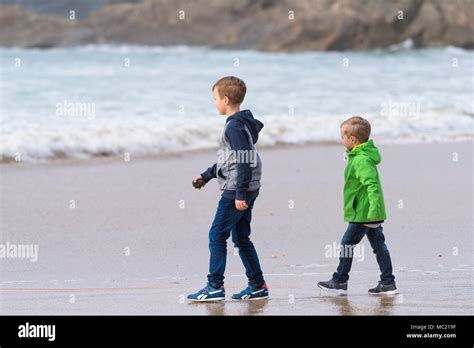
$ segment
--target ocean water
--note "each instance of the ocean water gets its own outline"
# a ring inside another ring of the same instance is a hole
[[[1,162],[25,161],[34,162],[60,158],[89,158],[93,156],[138,155],[194,150],[215,147],[226,118],[216,114],[210,86],[219,78],[226,75],[234,75],[246,80],[248,91],[242,108],[249,108],[265,125],[258,144],[265,145],[339,141],[339,123],[351,115],[361,115],[370,120],[373,128],[372,137],[377,143],[462,141],[474,139],[473,72],[474,52],[453,47],[413,50],[403,46],[366,52],[330,52],[270,53],[250,51],[215,50],[206,48],[96,45],[42,50],[36,49],[0,48],[1,105],[0,132]]]

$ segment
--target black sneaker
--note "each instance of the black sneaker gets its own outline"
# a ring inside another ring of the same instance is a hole
[[[398,291],[396,287],[395,282],[388,284],[384,285],[379,281],[378,285],[374,288],[368,290],[368,293],[372,295],[393,295],[398,294]]]
[[[317,286],[320,288],[330,292],[336,293],[340,295],[347,295],[347,282],[343,283],[340,283],[336,282],[332,279],[328,281],[317,282]]]

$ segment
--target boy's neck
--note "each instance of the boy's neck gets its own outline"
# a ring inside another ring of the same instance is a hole
[[[240,105],[236,105],[238,106],[229,106],[225,113],[225,116],[229,117],[230,116],[240,111]]]
[[[360,146],[366,143],[367,142],[360,142],[356,144],[355,144],[350,151],[353,151]]]

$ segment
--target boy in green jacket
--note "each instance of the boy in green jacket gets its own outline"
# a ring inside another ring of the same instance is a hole
[[[331,280],[316,284],[322,289],[342,295],[347,295],[347,283],[352,263],[352,254],[353,248],[366,234],[376,257],[381,272],[381,280],[375,288],[369,289],[369,294],[398,294],[392,271],[391,259],[385,241],[382,224],[386,218],[383,194],[380,180],[376,166],[381,162],[381,155],[370,138],[371,127],[368,121],[361,117],[355,116],[348,119],[341,124],[340,130],[342,142],[346,148],[348,161],[344,175],[345,182],[344,189],[344,219],[349,225],[341,241],[341,251],[339,265]]]

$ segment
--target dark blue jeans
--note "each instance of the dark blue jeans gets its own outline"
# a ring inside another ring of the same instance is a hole
[[[245,268],[249,284],[259,287],[265,283],[257,254],[254,245],[250,240],[252,211],[256,196],[249,195],[248,208],[243,211],[237,210],[235,206],[235,200],[223,197],[219,201],[215,217],[209,232],[210,266],[209,268],[208,281],[212,287],[218,288],[224,284],[224,276],[227,254],[227,240],[232,232],[232,239],[235,245],[239,250],[239,255]]]
[[[390,255],[387,247],[385,243],[385,239],[382,226],[375,228],[370,228],[358,223],[350,223],[341,241],[341,252],[339,265],[336,272],[333,275],[333,281],[345,283],[349,278],[349,274],[352,263],[352,253],[341,254],[344,250],[348,250],[360,242],[362,238],[366,235],[375,254],[377,262],[381,271],[381,280],[382,284],[389,284],[393,282],[395,278],[392,273],[392,267]]]

